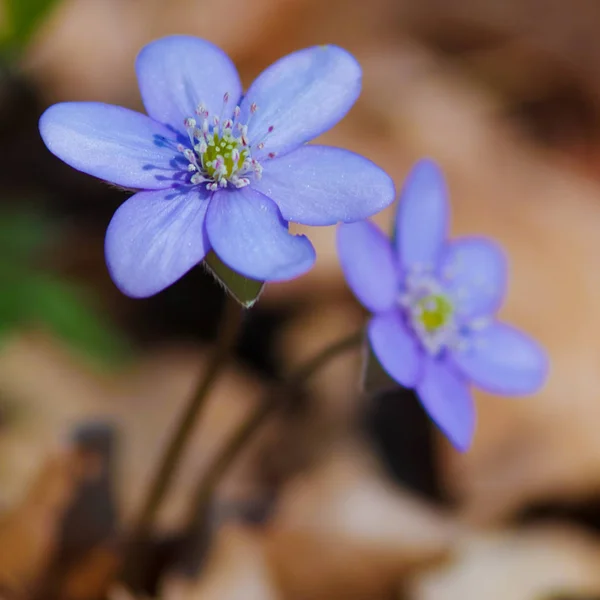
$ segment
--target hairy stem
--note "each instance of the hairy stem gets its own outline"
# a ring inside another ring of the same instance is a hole
[[[137,580],[141,558],[154,520],[176,472],[178,465],[185,450],[214,383],[222,369],[227,363],[236,342],[242,321],[243,310],[236,301],[228,296],[225,305],[216,345],[205,370],[195,390],[181,415],[172,435],[159,462],[126,546],[123,564],[127,578]]]
[[[276,385],[257,405],[247,418],[231,436],[221,452],[217,456],[201,478],[193,496],[187,529],[193,536],[200,530],[205,521],[206,512],[214,491],[229,468],[272,413],[276,410],[280,403],[281,397],[285,395],[288,390],[295,390],[313,376],[319,369],[338,356],[360,345],[363,339],[363,331],[361,330],[329,346],[295,370],[282,382]]]

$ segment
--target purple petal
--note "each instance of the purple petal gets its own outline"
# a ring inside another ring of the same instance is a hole
[[[130,188],[151,189],[161,189],[171,186],[173,177],[180,169],[174,168],[172,162],[177,153],[173,134],[168,129],[144,115],[121,107],[91,102],[58,103],[47,109],[41,117],[39,125],[41,136],[50,151],[73,168],[112,183]]]
[[[265,281],[280,281],[294,278],[308,271],[313,265],[316,257],[313,246],[305,236],[296,236],[289,233],[277,207],[272,200],[248,187],[235,190],[224,190],[216,192],[210,206],[207,217],[207,231],[212,246],[221,260],[234,270],[250,278]]]
[[[408,269],[431,269],[435,268],[448,233],[449,215],[449,207],[443,174],[437,165],[431,160],[421,160],[413,168],[409,174],[401,192],[396,224],[396,243],[401,265]]]
[[[394,183],[386,173],[372,162],[354,153],[338,148],[311,145],[302,147],[279,159],[264,161],[264,171],[261,179],[252,186],[274,200],[280,208],[282,215],[286,220],[314,226],[332,225],[338,222],[350,222],[362,220],[378,212],[392,203],[395,197]]]
[[[122,292],[132,297],[149,297],[171,285],[202,260],[210,248],[204,229],[204,222],[209,202],[208,192],[197,189],[184,194],[171,189],[161,191],[141,192],[128,199],[115,213],[108,227],[105,243],[106,262],[112,278]]]
[[[440,274],[445,288],[453,299],[456,311],[460,316],[468,318],[494,314],[500,308],[507,285],[507,264],[506,257],[500,246],[485,238],[464,238],[446,244],[440,266]]]
[[[196,117],[195,110],[199,104],[203,103],[212,116],[230,117],[241,95],[242,89],[237,70],[228,56],[221,50],[210,42],[190,36],[176,35],[156,40],[143,48],[136,59],[136,69],[140,90],[145,107],[150,116],[160,122],[170,125],[179,131],[183,131],[183,122],[185,118]],[[225,93],[230,94],[226,109],[223,110]]]
[[[452,361],[473,383],[490,392],[505,395],[519,395],[533,393],[541,388],[546,380],[549,366],[546,352],[536,341],[518,330],[506,324],[496,322],[473,334],[468,347],[464,350],[453,352]]]
[[[249,117],[248,133],[251,144],[257,144],[264,138],[264,149],[260,155],[265,156],[271,152],[282,155],[328,130],[344,117],[358,97],[361,87],[361,69],[354,57],[341,48],[331,45],[303,49],[284,57],[266,69],[254,82],[248,91],[242,103],[241,121],[246,122]],[[258,108],[257,112],[250,117],[250,107],[254,103]],[[269,126],[274,129],[269,133]]]
[[[368,334],[371,346],[375,355],[384,369],[392,378],[403,386],[411,388],[415,386],[419,378],[423,362],[423,356],[414,337],[406,327],[398,311],[390,311],[390,312],[374,316],[371,320],[368,327]]]
[[[425,365],[422,379],[416,390],[422,404],[430,416],[458,450],[465,451],[470,447],[474,433],[476,417],[474,403],[466,381],[446,364],[437,360],[428,359]]]
[[[343,224],[338,227],[337,234],[337,248],[340,261],[347,283],[361,303],[372,312],[383,312],[392,308],[399,292],[400,284],[395,258],[390,241],[376,225],[369,221],[361,221],[350,224]]]

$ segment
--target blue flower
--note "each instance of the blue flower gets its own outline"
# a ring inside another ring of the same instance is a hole
[[[326,225],[363,219],[383,209],[395,199],[393,181],[379,168],[363,157],[342,149],[305,144],[333,126],[350,110],[361,90],[361,68],[349,53],[335,46],[319,46],[298,51],[274,63],[255,80],[244,97],[236,67],[222,51],[207,41],[187,36],[171,36],[148,44],[140,53],[135,64],[141,94],[148,116],[120,107],[98,103],[60,103],[49,108],[40,119],[40,133],[50,151],[76,169],[125,188],[140,190],[117,210],[108,228],[105,246],[107,264],[114,281],[125,294],[144,298],[165,289],[202,260],[211,248],[227,266],[250,278],[269,282],[294,278],[312,268],[316,251],[306,237],[288,233],[288,221],[311,225]]]
[[[393,243],[370,221],[339,225],[337,241],[339,255],[347,282],[361,303],[374,314],[368,325],[368,337],[374,353],[386,372],[401,385],[415,390],[427,412],[458,449],[465,450],[470,446],[475,428],[475,410],[469,387],[472,383],[490,392],[505,395],[532,394],[544,384],[548,369],[547,355],[536,342],[514,328],[496,320],[494,315],[502,303],[507,284],[507,266],[504,254],[497,245],[485,238],[469,237],[448,241],[449,207],[443,174],[433,162],[425,160],[418,162],[409,175],[401,196],[396,219],[396,235]]]

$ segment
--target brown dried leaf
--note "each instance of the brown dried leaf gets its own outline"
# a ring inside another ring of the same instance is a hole
[[[446,554],[459,529],[446,515],[407,493],[393,486],[380,475],[366,448],[356,444],[339,444],[331,448],[323,462],[312,471],[290,482],[281,499],[279,509],[267,538],[269,561],[287,598],[322,598],[347,597],[364,599],[387,598],[399,580],[408,573],[441,560]]]
[[[69,452],[61,452],[52,456],[45,461],[24,499],[11,510],[0,517],[0,588],[23,592],[32,588],[52,559],[60,530],[61,518],[72,496],[78,475],[77,457]]]
[[[387,599],[403,578],[444,558],[460,530],[446,515],[386,482],[378,473],[365,448],[356,444],[339,444],[330,450],[319,465],[289,483],[280,500],[276,516],[266,529],[252,529],[236,525],[225,525],[218,533],[204,569],[195,583],[173,578],[165,588],[167,600],[259,598],[263,600],[273,598],[324,600],[346,597],[355,600]]]
[[[324,536],[319,532],[298,530],[273,530],[265,541],[268,558],[276,580],[285,598],[292,600],[302,600],[306,598],[313,600],[328,600],[332,598],[350,598],[354,600],[387,600],[398,584],[411,574],[441,561],[445,554],[433,554],[427,557],[414,555],[401,557],[374,546],[365,546],[340,533]]]
[[[164,595],[165,600],[277,600],[284,597],[277,591],[265,552],[265,538],[263,533],[239,526],[229,525],[220,530],[213,546],[208,560],[198,581],[194,583],[178,579],[173,579],[165,584]]]
[[[558,525],[548,525],[524,530],[474,534],[463,539],[456,549],[455,558],[446,565],[420,574],[412,581],[409,600],[480,600],[483,594],[486,600],[532,600],[555,597],[563,594],[567,597],[597,597],[600,592],[600,543],[597,539],[579,530]]]
[[[184,404],[192,392],[205,364],[206,353],[191,349],[164,349],[142,359],[135,368],[119,375],[101,376],[50,339],[29,336],[16,339],[0,352],[0,390],[4,397],[15,399],[15,420],[0,436],[0,493],[7,504],[14,503],[56,437],[68,434],[74,424],[87,420],[101,419],[116,423],[119,437],[118,503],[127,519],[138,506],[149,481],[152,469]],[[199,475],[212,459],[223,442],[263,394],[263,388],[255,378],[233,365],[225,369],[217,383],[174,479],[171,491],[159,520],[161,527],[171,529],[178,524],[182,511],[187,511],[191,491]],[[267,428],[225,480],[222,492],[230,497],[250,489],[255,483],[257,449],[269,433]]]
[[[108,600],[146,600],[145,597],[136,596],[126,588],[120,584],[116,584],[111,587],[107,595]]]
[[[353,542],[365,548],[372,548],[382,552],[388,552],[402,561],[408,557],[425,557],[438,555],[446,550],[459,532],[457,525],[443,512],[389,482],[380,472],[368,449],[357,442],[339,442],[331,445],[321,462],[311,471],[290,482],[283,493],[274,523],[275,528],[316,532],[324,537],[335,535],[344,537],[347,543]]]
[[[91,550],[81,563],[76,564],[66,575],[61,586],[60,596],[72,600],[95,600],[104,597],[121,565],[121,558],[114,548],[100,546]]]

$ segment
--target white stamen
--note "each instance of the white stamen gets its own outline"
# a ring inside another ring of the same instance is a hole
[[[457,351],[464,351],[472,347],[473,343],[472,333],[480,331],[489,325],[490,321],[487,317],[458,322],[454,310],[453,304],[469,294],[465,288],[453,292],[451,298],[435,276],[433,269],[426,265],[416,265],[406,274],[404,288],[397,298],[397,302],[411,327],[427,353],[433,356],[437,356],[446,349]],[[446,303],[451,307],[450,314],[442,313],[443,317],[439,324],[427,326],[425,321],[427,314],[441,310],[440,302]],[[442,279],[446,279],[443,272]]]
[[[187,170],[191,175],[189,180],[192,185],[203,183],[210,192],[225,188],[229,185],[238,188],[250,185],[252,178],[259,179],[262,174],[263,167],[257,159],[252,157],[252,148],[248,134],[248,124],[251,118],[259,110],[255,102],[250,105],[248,117],[245,122],[239,122],[241,108],[237,105],[232,112],[232,117],[225,118],[230,96],[227,91],[223,97],[223,105],[220,115],[210,114],[204,103],[199,103],[194,110],[197,118],[189,117],[184,120],[184,126],[190,140],[190,147],[178,143],[177,150],[184,155],[188,163]],[[254,144],[254,148],[264,148],[264,139],[274,130],[274,126],[269,126],[263,136],[258,138]]]

